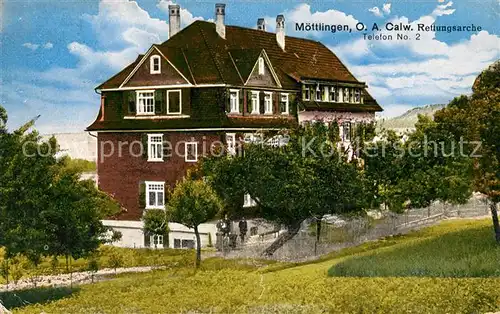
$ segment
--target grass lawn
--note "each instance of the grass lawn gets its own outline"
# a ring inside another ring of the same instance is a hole
[[[460,221],[447,222],[406,236],[395,237],[330,254],[313,263],[293,264],[273,263],[269,265],[257,260],[223,260],[212,258],[204,261],[200,270],[180,265],[167,270],[141,274],[122,274],[111,280],[78,287],[74,290],[64,289],[45,289],[23,292],[20,296],[28,301],[38,295],[37,302],[45,302],[16,308],[14,313],[142,313],[353,313],[481,313],[500,310],[500,278],[485,276],[495,275],[494,264],[499,268],[498,249],[494,244],[489,220]],[[440,277],[412,277],[408,275],[392,277],[383,273],[378,277],[371,275],[387,261],[391,261],[398,273],[407,268],[398,265],[413,259],[405,254],[414,254],[424,263],[428,274],[435,274]],[[370,277],[355,277],[335,276],[334,269],[341,264],[344,270],[349,264],[370,256],[376,256],[383,259],[364,262],[364,266],[371,268]],[[454,264],[449,260],[458,262],[461,266],[446,270]],[[13,300],[12,295],[3,295],[4,301]],[[464,278],[473,275],[482,276],[474,278]],[[434,269],[431,262],[435,258]],[[445,274],[454,275],[448,278]]]

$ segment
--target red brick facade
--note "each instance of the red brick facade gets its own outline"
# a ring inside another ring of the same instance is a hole
[[[99,132],[98,137],[98,152],[97,171],[99,188],[113,196],[123,207],[124,211],[115,218],[119,220],[141,220],[143,209],[140,205],[140,182],[147,181],[164,181],[167,186],[173,187],[177,181],[185,175],[188,169],[197,163],[186,162],[184,155],[184,142],[198,141],[198,159],[203,155],[203,151],[210,154],[210,147],[223,139],[224,133],[216,132],[151,132],[155,134],[164,134],[164,142],[170,142],[172,146],[171,155],[162,162],[147,162],[147,144],[144,147],[146,154],[141,154],[141,145],[144,141],[143,137],[149,133],[128,133],[115,133]],[[179,154],[175,153],[177,145]]]

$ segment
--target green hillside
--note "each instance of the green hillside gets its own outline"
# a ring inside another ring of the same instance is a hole
[[[412,129],[417,121],[419,113],[420,114],[429,116],[433,116],[434,112],[441,109],[447,105],[439,104],[429,105],[423,107],[419,107],[413,108],[401,115],[393,118],[385,119],[383,118],[379,120],[377,124],[379,129],[390,129],[401,130]]]
[[[36,290],[17,294],[13,297],[4,294],[1,298],[19,306],[14,313],[240,313],[438,313],[477,313],[494,312],[500,310],[500,278],[496,277],[498,273],[499,247],[494,245],[489,220],[454,220],[404,236],[395,237],[366,244],[327,255],[318,261],[300,264],[282,263],[264,263],[258,260],[226,260],[213,258],[203,261],[201,269],[197,271],[185,265],[145,274],[121,275],[115,278],[92,285],[84,285],[74,289]],[[327,269],[334,268],[350,266],[354,277],[337,276]],[[19,298],[28,301],[36,299],[40,302],[40,296],[47,296],[51,302],[34,304],[18,302]],[[362,261],[369,271],[360,272],[359,266]],[[425,273],[408,274],[412,270],[426,269]],[[384,269],[382,264],[388,264],[387,268],[394,268],[393,273]],[[400,265],[408,262],[406,268]]]

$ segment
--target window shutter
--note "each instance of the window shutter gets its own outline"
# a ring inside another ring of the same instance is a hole
[[[145,133],[144,132],[141,136],[142,150],[142,157],[146,159],[148,159],[148,149],[149,151],[148,142],[148,135]]]
[[[144,209],[146,206],[146,185],[144,181],[140,181],[139,184],[139,208]]]
[[[128,111],[129,114],[135,114],[136,112],[136,96],[135,91],[127,91],[129,92],[125,92],[125,98],[127,103]]]
[[[226,113],[229,113],[230,111],[230,91],[226,89],[225,92],[226,93],[225,98],[225,107]]]
[[[165,91],[163,90],[156,90],[155,93],[155,114],[164,114],[165,112]]]
[[[272,94],[273,108],[274,114],[279,114],[281,113],[280,108],[279,102],[280,102],[281,93],[277,92],[275,92]]]
[[[247,113],[251,113],[252,111],[252,102],[253,96],[252,98],[252,93],[253,92],[249,91],[247,93]]]
[[[238,94],[239,98],[239,111],[242,115],[244,112],[244,90],[240,90]]]
[[[265,93],[263,92],[259,92],[259,104],[260,106],[259,111],[262,115],[265,111],[265,104],[264,106]]]
[[[144,246],[149,248],[150,246],[151,248],[150,238],[150,234],[148,232],[144,231]]]

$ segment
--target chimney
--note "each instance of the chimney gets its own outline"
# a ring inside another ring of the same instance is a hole
[[[169,12],[169,38],[173,37],[176,34],[180,31],[180,6],[178,5],[170,5],[168,6]]]
[[[266,31],[266,27],[264,18],[259,18],[257,21],[257,29],[259,30]]]
[[[276,21],[276,38],[278,45],[283,49],[281,50],[285,50],[285,20],[284,16],[280,14],[280,15],[277,16]]]
[[[215,14],[216,14],[215,18],[216,30],[220,37],[224,39],[225,39],[225,4],[219,3],[218,2],[215,6],[216,11]]]

